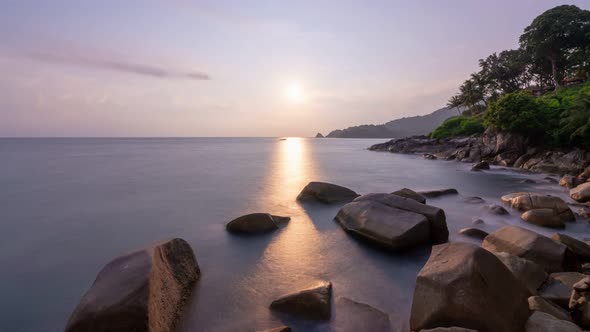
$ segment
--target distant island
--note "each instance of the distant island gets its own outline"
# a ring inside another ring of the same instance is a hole
[[[446,120],[461,113],[456,107],[444,107],[426,115],[420,116],[406,117],[390,121],[384,124],[375,125],[369,124],[354,126],[343,129],[332,130],[326,137],[331,138],[398,138],[416,135],[421,135],[428,134],[441,125]]]

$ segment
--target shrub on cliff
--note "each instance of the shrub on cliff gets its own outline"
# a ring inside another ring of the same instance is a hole
[[[485,129],[481,117],[477,116],[473,117],[461,116],[451,118],[447,119],[443,124],[434,130],[431,134],[431,138],[445,138],[457,136],[466,136],[474,134],[483,132]]]
[[[503,96],[496,101],[489,104],[487,112],[485,114],[485,125],[489,127],[494,127],[500,130],[519,133],[529,136],[545,133],[550,121],[550,111],[552,107],[546,103],[538,100],[530,94],[526,92],[519,92],[517,93],[510,93]]]

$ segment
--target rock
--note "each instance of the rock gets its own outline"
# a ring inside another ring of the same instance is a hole
[[[69,319],[65,332],[118,331],[173,331],[177,326],[185,304],[191,293],[194,285],[201,274],[192,249],[186,241],[177,238],[159,243],[153,246],[118,257],[109,263],[100,271],[91,287],[82,298]]]
[[[464,203],[473,204],[481,204],[485,203],[485,200],[483,198],[475,196],[471,196],[469,197],[465,197],[463,200]]]
[[[459,231],[460,234],[467,236],[472,237],[483,240],[488,234],[488,233],[482,230],[477,228],[470,227],[468,228],[464,228],[460,230]]]
[[[261,331],[259,332],[292,332],[291,328],[286,326],[283,326],[279,327],[267,330]]]
[[[315,320],[329,320],[331,315],[331,300],[332,286],[331,282],[320,282],[315,285],[307,289],[294,293],[286,295],[272,302],[270,306],[271,309],[290,314],[304,319]]]
[[[410,189],[406,188],[403,188],[399,190],[392,193],[392,194],[407,198],[412,199],[420,203],[425,204],[426,202],[426,198],[418,193]]]
[[[569,194],[572,199],[579,202],[588,202],[590,199],[590,182],[586,182],[586,183],[581,184],[570,190]]]
[[[537,311],[545,313],[550,315],[560,320],[572,321],[570,314],[564,309],[558,306],[552,302],[545,299],[539,296],[532,296],[528,298],[529,308],[532,311]]]
[[[513,274],[527,288],[531,294],[537,294],[543,283],[547,280],[548,276],[543,267],[530,260],[522,258],[503,252],[495,254],[500,260]]]
[[[559,181],[552,177],[546,177],[543,179],[550,183],[559,183]]]
[[[335,218],[346,232],[352,233],[381,246],[396,251],[409,249],[430,242],[430,224],[427,218],[420,214],[399,209],[371,200],[366,200],[349,203],[342,207]],[[417,204],[421,204],[416,202],[411,200]]]
[[[583,274],[578,272],[558,272],[550,274],[550,277],[555,280],[559,281],[570,288],[573,289],[574,285],[578,282],[586,277],[587,276]]]
[[[582,217],[590,220],[590,208],[584,207],[580,208],[579,208],[578,212]]]
[[[582,183],[575,177],[570,175],[566,175],[561,178],[559,182],[559,185],[568,189],[571,189]]]
[[[534,209],[524,212],[521,216],[522,219],[527,222],[535,225],[554,228],[565,228],[565,224],[561,217],[556,214],[554,210],[550,209]]]
[[[239,217],[229,222],[226,226],[227,231],[233,233],[260,233],[272,231],[278,229],[278,225],[283,222],[289,221],[291,217],[284,217],[271,215],[267,213],[253,213]]]
[[[429,329],[424,329],[419,331],[422,332],[478,332],[478,331],[470,329],[467,329],[459,327],[448,327],[442,328],[444,327],[437,327],[439,328]]]
[[[560,320],[549,314],[539,311],[535,311],[529,318],[526,324],[525,328],[525,332],[584,332],[577,325],[569,321],[565,320]]]
[[[472,224],[475,225],[485,224],[485,221],[481,219],[476,219],[472,221]]]
[[[521,332],[529,315],[527,298],[531,295],[527,290],[495,255],[473,244],[458,242],[434,246],[430,258],[417,277],[411,312],[410,323],[411,330],[415,331],[443,326],[453,325],[485,332],[499,331],[508,332]]]
[[[298,196],[296,200],[303,201],[317,201],[328,204],[345,202],[349,202],[360,195],[349,189],[338,185],[321,182],[311,182],[304,187],[304,188]]]
[[[324,134],[323,136],[322,134],[318,132],[315,137],[316,138],[324,138]]]
[[[488,213],[496,215],[509,215],[510,213],[503,207],[499,205],[494,205],[496,204],[492,205],[489,205],[483,208],[488,212]]]
[[[566,285],[557,279],[549,278],[549,280],[542,288],[539,293],[539,297],[540,296],[560,306],[567,309],[572,289],[573,288]]]
[[[480,161],[472,166],[471,170],[473,171],[488,170],[490,169],[490,166],[488,162],[484,161]]]
[[[535,180],[529,179],[525,179],[521,181],[520,182],[520,183],[525,184],[535,184],[536,182]]]
[[[391,207],[403,210],[420,214],[426,217],[430,224],[430,239],[433,244],[440,244],[448,241],[449,232],[447,226],[445,213],[442,209],[432,206],[418,203],[414,200],[390,194],[376,193],[372,193],[357,198],[353,201],[373,200]]]
[[[576,256],[582,260],[586,261],[590,260],[590,245],[582,241],[576,239],[565,234],[557,233],[552,236],[552,239],[559,242],[563,244]]]
[[[506,203],[510,204],[511,207],[522,212],[534,209],[552,209],[564,221],[575,221],[575,216],[566,203],[561,198],[553,196],[529,192],[517,192],[502,196],[501,200]]]
[[[434,155],[430,154],[426,153],[428,154],[424,154],[423,157],[426,159],[430,160],[434,160],[439,159]]]
[[[458,194],[457,190],[452,188],[448,188],[448,189],[435,190],[425,191],[418,192],[418,193],[427,198],[433,198],[442,196],[447,195],[451,195]]]
[[[343,297],[336,298],[336,304],[335,319],[333,319],[332,325],[335,331],[342,332],[373,331],[390,331],[391,327],[389,317],[387,314],[367,304],[362,303]]]
[[[585,328],[590,328],[590,277],[586,277],[575,284],[574,283],[573,289],[569,303],[569,309],[572,310],[572,315],[575,321],[580,325]]]
[[[548,272],[560,272],[563,268],[566,246],[549,238],[529,230],[516,226],[506,226],[487,236],[483,242],[482,247],[494,253],[506,252],[513,255],[530,260],[542,266]]]

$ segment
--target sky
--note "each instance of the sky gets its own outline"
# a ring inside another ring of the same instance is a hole
[[[308,136],[354,125],[383,123],[401,117],[427,114],[443,106],[469,74],[476,71],[478,60],[494,52],[518,47],[518,36],[537,15],[564,2],[548,0],[515,0],[327,1],[289,1],[105,0],[97,1],[75,0],[0,0],[0,137],[100,137],[253,136],[257,137]],[[590,4],[585,0],[566,2],[589,10]]]

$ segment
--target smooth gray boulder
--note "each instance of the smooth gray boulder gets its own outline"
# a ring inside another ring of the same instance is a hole
[[[426,191],[422,191],[418,192],[418,193],[427,198],[434,198],[447,195],[453,195],[458,194],[457,190],[453,188],[447,188],[449,189],[432,190]]]
[[[571,253],[572,253],[577,257],[582,260],[586,260],[586,261],[590,260],[590,245],[584,242],[567,235],[565,234],[557,233],[552,236],[552,239],[561,243],[565,245]]]
[[[569,194],[572,199],[578,202],[588,202],[590,199],[590,182],[586,182],[581,184],[570,190]]]
[[[426,202],[426,198],[420,194],[410,189],[406,188],[401,189],[391,193],[392,194],[407,198],[412,199],[420,203],[425,204]]]
[[[389,316],[385,313],[367,304],[358,302],[345,297],[338,297],[336,300],[336,305],[335,316],[332,322],[335,331],[342,332],[375,331],[391,331],[391,326]]]
[[[582,329],[575,324],[569,321],[565,320],[560,320],[553,316],[549,314],[539,311],[535,311],[529,318],[526,324],[525,328],[525,332],[583,332]]]
[[[316,201],[327,204],[349,202],[359,196],[357,193],[345,187],[329,183],[321,182],[311,182],[306,185],[296,199],[302,202],[307,202]]]
[[[410,318],[411,330],[416,331],[444,326],[455,326],[472,329],[482,332],[521,332],[529,315],[528,302],[529,292],[524,286],[495,255],[473,244],[458,242],[434,246],[430,258],[417,276]]]
[[[558,197],[531,192],[513,192],[515,193],[508,194],[501,197],[502,202],[509,204],[512,208],[523,212],[534,209],[552,209],[564,222],[575,221],[575,216],[565,201]]]
[[[490,235],[488,233],[480,229],[474,227],[470,227],[468,228],[464,228],[459,230],[459,233],[463,235],[483,240],[487,235]]]
[[[449,233],[446,221],[445,211],[437,207],[419,203],[411,199],[392,194],[378,193],[373,193],[361,196],[355,199],[354,202],[365,201],[369,200],[378,202],[394,208],[420,214],[426,217],[430,224],[430,239],[433,244],[439,244],[447,242],[448,240]]]
[[[233,233],[238,233],[251,234],[269,232],[279,228],[279,224],[290,220],[290,217],[277,216],[266,213],[252,213],[237,218],[229,222],[226,226],[226,231]]]
[[[482,244],[482,247],[492,252],[497,253],[506,252],[513,255],[530,260],[542,266],[548,272],[559,272],[563,270],[566,246],[545,236],[517,226],[506,226],[486,236]]]
[[[331,302],[332,286],[331,282],[322,281],[307,289],[294,293],[283,296],[271,303],[270,308],[274,310],[290,314],[304,319],[315,320],[329,320],[331,316]]]
[[[548,275],[543,268],[543,267],[527,259],[512,255],[505,252],[495,254],[506,267],[512,272],[515,277],[525,285],[531,294],[537,294],[542,285],[544,284],[548,277]]]
[[[191,294],[194,285],[201,274],[192,249],[186,241],[177,238],[159,243],[153,246],[118,257],[106,265],[98,274],[92,286],[84,295],[72,314],[65,329],[66,332],[98,332],[111,331],[115,332],[134,331],[173,331],[178,324],[186,302]]]
[[[522,219],[527,222],[534,225],[553,228],[565,228],[565,224],[563,219],[552,209],[532,209],[523,213],[521,216]]]
[[[399,251],[430,243],[430,224],[427,218],[423,215],[416,213],[407,211],[389,206],[376,201],[367,200],[349,203],[342,207],[335,218],[345,231],[361,237],[373,243],[395,251]]]
[[[539,296],[532,296],[528,298],[529,308],[532,311],[539,311],[544,313],[549,314],[558,319],[561,320],[573,321],[569,312],[550,301],[543,298]]]

